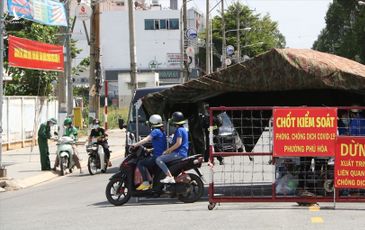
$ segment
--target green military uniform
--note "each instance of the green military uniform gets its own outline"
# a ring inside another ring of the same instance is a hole
[[[38,143],[40,154],[41,166],[41,170],[49,170],[51,169],[50,165],[49,154],[48,139],[52,138],[51,137],[50,129],[50,125],[48,125],[48,122],[46,122],[41,124],[39,129],[38,132]]]
[[[73,137],[76,142],[78,137],[78,132],[77,128],[76,128],[72,126],[69,126],[71,127],[66,128],[64,133],[64,137],[65,136]]]

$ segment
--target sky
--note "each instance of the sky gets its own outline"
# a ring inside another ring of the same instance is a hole
[[[314,42],[317,38],[320,32],[325,26],[325,16],[328,8],[332,0],[239,0],[243,4],[247,5],[257,13],[264,15],[268,13],[270,15],[272,20],[278,22],[279,29],[286,39],[286,46],[292,48],[311,48]],[[193,7],[197,8],[205,15],[205,10],[206,0],[191,0],[188,4],[188,8]],[[225,0],[225,7],[232,4],[233,2],[237,2],[238,0]],[[164,7],[169,5],[169,0],[159,0]],[[210,7],[214,6],[221,0],[210,0]],[[220,5],[212,11],[213,14],[217,14],[217,10],[220,10]],[[178,0],[180,4],[183,0]]]

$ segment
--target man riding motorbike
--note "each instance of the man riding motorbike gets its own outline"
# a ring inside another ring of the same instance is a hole
[[[94,119],[93,122],[93,127],[90,133],[88,140],[89,144],[91,143],[93,138],[96,138],[97,142],[98,145],[102,146],[103,149],[106,157],[105,162],[107,162],[109,167],[113,166],[112,165],[110,161],[110,153],[109,146],[107,140],[108,135],[102,127],[100,127],[100,122],[98,119]]]
[[[148,142],[152,141],[153,152],[152,156],[138,162],[137,166],[143,178],[143,182],[140,186],[135,189],[138,190],[147,190],[151,187],[147,176],[146,168],[151,168],[155,165],[155,161],[157,157],[161,156],[167,147],[166,135],[163,130],[163,125],[161,116],[157,114],[153,114],[149,119],[149,124],[152,129],[151,133],[146,137],[132,146],[134,148],[138,146],[142,145]]]
[[[64,136],[68,136],[73,138],[75,142],[76,141],[77,141],[78,134],[78,130],[72,124],[72,119],[70,118],[66,118],[64,121],[65,130],[64,132]],[[80,171],[80,175],[82,172],[82,171],[80,163],[75,144],[72,145],[73,151],[73,156],[72,156],[76,166]],[[59,164],[59,160],[58,155],[55,160],[55,163],[53,168],[51,169],[55,171]]]
[[[184,126],[185,122],[185,118],[181,112],[174,112],[170,121],[176,128],[172,142],[172,146],[164,151],[163,155],[158,157],[156,160],[156,163],[167,176],[161,180],[161,183],[175,183],[174,177],[172,175],[170,171],[166,165],[166,163],[176,160],[182,159],[187,157],[189,145],[188,140],[188,133]]]

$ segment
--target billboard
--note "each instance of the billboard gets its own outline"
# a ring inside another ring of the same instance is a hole
[[[9,36],[9,56],[9,65],[13,67],[18,67],[22,68],[43,70],[62,71],[64,70],[64,65],[63,46],[60,46],[43,43],[30,40],[13,36]]]
[[[62,3],[50,0],[7,0],[8,6],[8,11],[10,16],[18,17],[37,22],[43,24],[55,26],[66,26],[68,25],[65,12],[64,4]]]
[[[337,132],[337,108],[307,107],[300,108],[296,107],[293,108],[275,108],[273,113],[274,115],[274,144],[273,155],[276,157],[289,157],[312,156],[316,157],[323,156],[335,156],[335,144]]]
[[[341,136],[337,138],[336,147],[335,170],[335,188],[365,188],[365,137]]]

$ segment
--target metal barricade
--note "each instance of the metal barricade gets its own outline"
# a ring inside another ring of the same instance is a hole
[[[333,186],[334,176],[334,158],[326,157],[305,157],[273,158],[273,107],[210,107],[210,114],[210,159],[211,173],[209,185],[209,210],[213,209],[216,203],[229,202],[295,202],[302,204],[321,202],[365,202],[365,190],[349,189],[335,190]],[[347,113],[354,107],[338,107],[339,120]],[[365,107],[356,107],[364,111]]]

